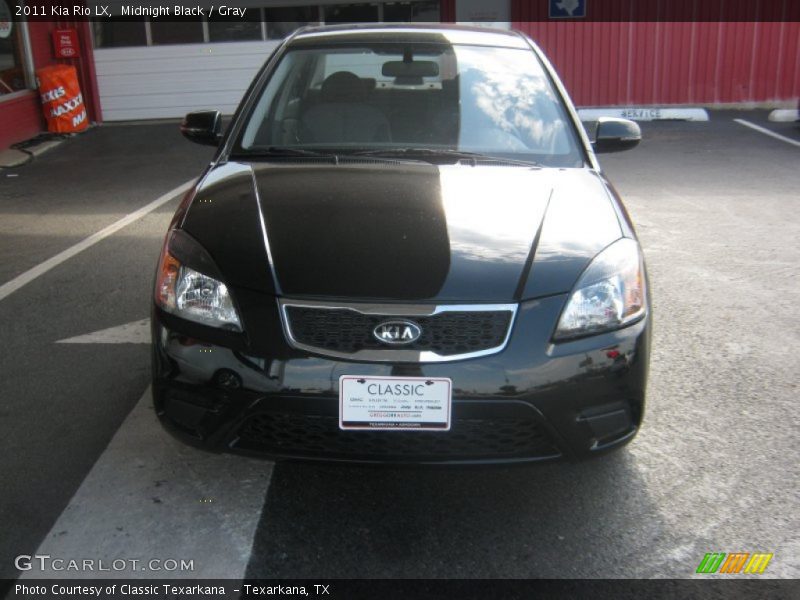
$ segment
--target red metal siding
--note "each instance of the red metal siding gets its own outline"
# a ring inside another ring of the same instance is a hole
[[[6,148],[12,144],[35,136],[44,130],[45,126],[39,101],[38,95],[35,91],[30,91],[12,99],[4,99],[0,104],[0,150]]]
[[[640,0],[587,0],[587,19],[548,20],[548,3],[538,0],[512,0],[513,26],[531,36],[551,59],[577,105],[700,104],[785,101],[800,97],[800,3],[795,0],[657,0],[645,3]]]
[[[440,0],[440,18],[441,22],[446,23],[455,23],[456,17],[455,0]]]

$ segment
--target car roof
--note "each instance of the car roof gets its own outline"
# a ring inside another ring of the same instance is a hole
[[[374,24],[349,24],[303,27],[289,41],[290,45],[300,45],[368,43],[438,43],[461,44],[530,49],[529,41],[516,32],[493,28],[442,24],[402,23],[391,24],[383,23]]]

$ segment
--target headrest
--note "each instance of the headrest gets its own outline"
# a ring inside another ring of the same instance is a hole
[[[363,98],[366,90],[364,84],[360,78],[352,72],[346,71],[336,71],[325,79],[321,87],[321,95],[323,100],[327,102],[357,101]]]

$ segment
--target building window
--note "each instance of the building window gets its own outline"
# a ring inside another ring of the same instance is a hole
[[[4,1],[0,0],[0,97],[28,88],[24,65],[24,54],[20,27],[24,25],[19,22],[13,21]]]
[[[379,10],[377,4],[362,4],[346,4],[328,5],[324,6],[324,17],[325,23],[375,22],[379,22]]]
[[[147,37],[144,17],[136,21],[128,20],[123,21],[114,19],[110,20],[101,20],[93,21],[94,46],[97,48],[106,48],[132,46],[142,46],[147,45]]]
[[[265,15],[267,30],[267,39],[282,39],[287,36],[300,27],[319,23],[319,8],[316,6],[301,6],[299,7],[291,7],[269,8],[265,9]]]
[[[426,0],[413,2],[409,1],[395,2],[388,2],[383,5],[383,21],[388,22],[440,22],[440,4],[439,0]]]
[[[241,41],[257,41],[263,39],[262,24],[262,9],[248,9],[244,18],[233,21],[229,19],[224,20],[216,16],[208,20],[208,42],[214,42]]]
[[[385,22],[405,22],[440,21],[440,0],[389,0],[382,2],[289,5],[289,0],[285,0],[287,6],[256,8],[248,8],[244,19],[231,20],[214,17],[207,19],[160,20],[156,18],[135,20],[127,17],[123,20],[106,19],[93,22],[94,48],[114,48],[118,47],[270,40],[281,40],[302,26],[329,23]],[[0,62],[3,58],[4,40],[0,39]]]
[[[201,43],[205,42],[204,35],[204,25],[202,21],[197,19],[188,18],[180,20],[162,21],[156,19],[151,20],[150,24],[152,40],[152,45],[184,44]]]

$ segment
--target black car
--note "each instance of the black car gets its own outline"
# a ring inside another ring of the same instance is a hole
[[[219,146],[215,157],[183,201],[171,222],[157,271],[152,315],[154,404],[162,423],[179,438],[207,449],[285,458],[411,463],[516,462],[591,455],[628,443],[638,431],[643,415],[649,355],[650,319],[645,265],[633,227],[618,196],[601,172],[593,152],[623,150],[639,143],[640,128],[629,120],[601,119],[591,144],[555,72],[531,40],[519,33],[461,27],[372,25],[305,28],[282,42],[257,75],[223,136],[217,111],[187,114],[181,129],[190,140]]]

